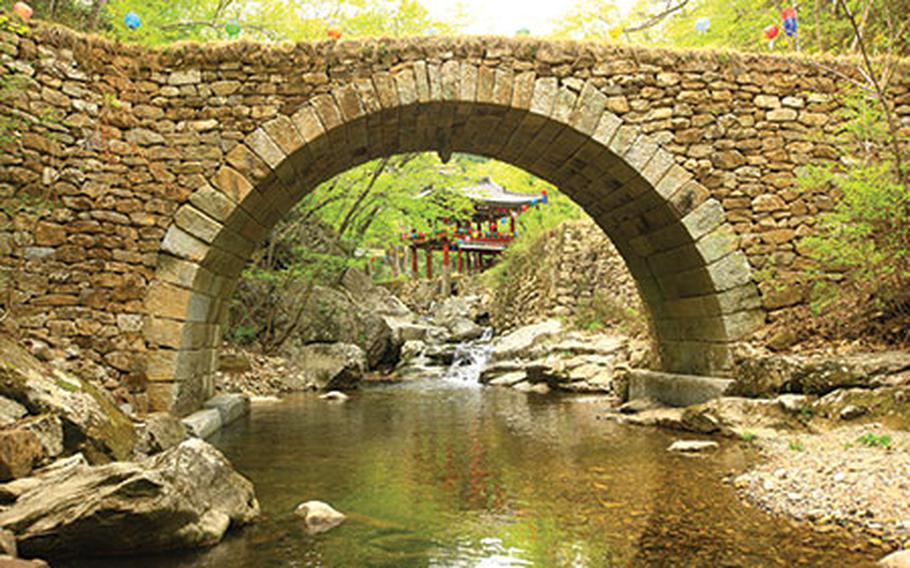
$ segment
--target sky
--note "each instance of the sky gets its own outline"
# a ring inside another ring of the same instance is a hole
[[[536,36],[546,34],[552,30],[554,20],[571,8],[575,0],[423,0],[422,4],[429,9],[433,17],[442,19],[456,11],[458,3],[462,5],[464,13],[468,14],[471,20],[466,32],[473,34],[498,35],[511,36],[524,27]],[[615,4],[622,10],[627,10],[636,0],[615,0]]]

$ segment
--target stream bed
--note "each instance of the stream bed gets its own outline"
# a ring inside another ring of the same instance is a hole
[[[874,561],[843,534],[818,534],[769,516],[743,502],[722,479],[753,459],[741,443],[725,442],[720,451],[703,458],[672,454],[665,449],[676,437],[658,430],[627,427],[597,418],[603,407],[594,397],[543,397],[453,380],[438,379],[363,388],[346,403],[330,403],[304,393],[267,405],[255,405],[252,414],[211,439],[255,485],[264,514],[257,524],[231,533],[223,543],[208,551],[126,559],[72,561],[54,565],[72,568],[130,567],[135,568],[368,567],[592,567],[661,566],[750,567],[785,566],[872,566]],[[293,512],[298,503],[312,499],[324,500],[348,515],[346,523],[327,533],[310,537]]]

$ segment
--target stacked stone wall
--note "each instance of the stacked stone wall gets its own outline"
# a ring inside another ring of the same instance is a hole
[[[502,273],[488,303],[492,324],[502,333],[517,327],[556,317],[571,321],[592,310],[593,302],[609,302],[611,306],[602,306],[605,311],[614,307],[628,315],[637,314],[646,327],[646,313],[638,294],[634,280],[623,260],[606,235],[589,219],[564,223],[539,236],[529,249],[517,253],[516,258],[509,263],[509,270]]]

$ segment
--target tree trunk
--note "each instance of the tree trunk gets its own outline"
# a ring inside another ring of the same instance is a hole
[[[108,0],[94,0],[92,11],[88,23],[87,28],[90,33],[96,30],[101,11],[102,11],[103,7],[107,4]]]

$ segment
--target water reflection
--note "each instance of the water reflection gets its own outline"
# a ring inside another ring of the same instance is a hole
[[[720,478],[749,458],[733,443],[708,460],[667,454],[672,437],[659,431],[626,428],[595,419],[601,407],[594,399],[545,398],[502,389],[453,388],[440,381],[372,388],[356,394],[347,404],[327,404],[304,394],[269,407],[257,407],[251,417],[227,430],[213,440],[256,485],[264,513],[262,521],[207,552],[125,561],[77,561],[59,566],[103,568],[108,566],[200,568],[279,567],[498,567],[527,566],[564,567],[691,566],[872,566],[871,560],[850,550],[850,542],[835,535],[816,535],[771,518],[741,503]],[[350,516],[344,525],[324,535],[308,536],[292,511],[299,502],[311,499],[325,500]]]

